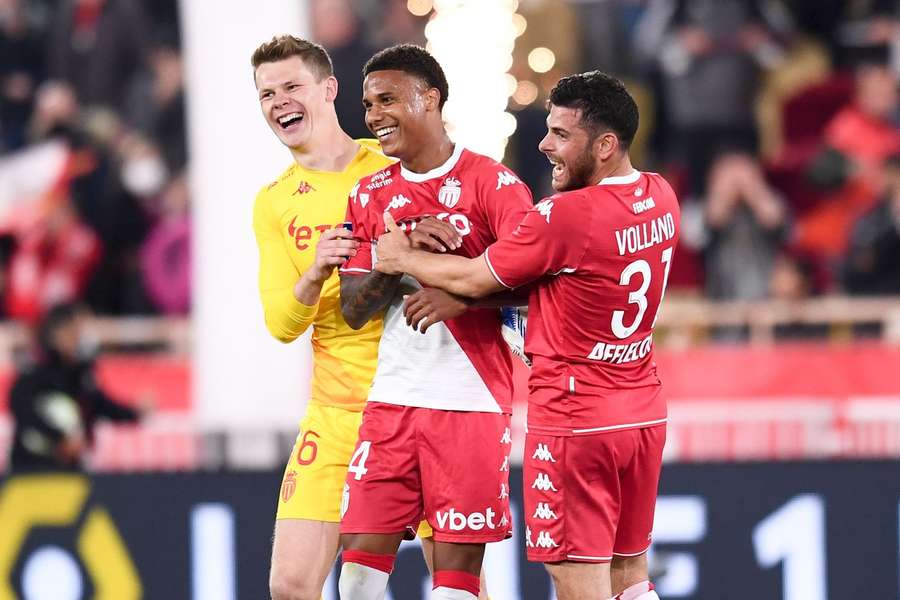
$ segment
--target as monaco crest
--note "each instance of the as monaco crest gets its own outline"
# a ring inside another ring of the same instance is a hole
[[[451,209],[455,207],[459,201],[461,193],[461,182],[452,176],[445,179],[444,184],[439,190],[438,199],[441,204]]]
[[[288,502],[295,492],[296,486],[296,473],[292,470],[285,475],[283,482],[281,492],[282,502]]]

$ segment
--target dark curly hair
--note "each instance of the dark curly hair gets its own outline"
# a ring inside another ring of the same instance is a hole
[[[423,81],[431,88],[437,89],[440,94],[439,108],[443,108],[449,93],[448,84],[444,71],[434,57],[423,48],[412,44],[399,44],[380,51],[370,58],[363,68],[363,78],[376,71],[395,70],[402,71],[417,77]]]
[[[621,81],[600,71],[592,71],[565,77],[559,80],[550,93],[550,103],[557,106],[581,110],[581,122],[594,138],[604,131],[611,131],[616,134],[623,149],[629,149],[638,128],[639,118],[637,105]]]

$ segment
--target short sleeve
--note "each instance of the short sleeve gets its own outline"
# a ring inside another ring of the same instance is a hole
[[[591,229],[592,212],[583,208],[579,198],[554,196],[541,201],[529,211],[510,235],[501,238],[485,250],[485,258],[492,273],[499,283],[509,288],[516,288],[543,276],[577,271],[587,248]]]
[[[359,193],[360,184],[358,183],[351,191],[348,201],[345,222],[352,229],[353,237],[360,243],[356,255],[349,258],[342,264],[339,270],[341,275],[362,275],[370,272],[374,269],[373,241],[377,239],[372,211],[369,207],[370,195],[366,193]]]
[[[511,234],[522,220],[525,215],[532,207],[532,196],[528,187],[514,174],[501,164],[496,169],[486,170],[480,181],[479,192],[479,200],[482,204],[482,209],[491,231],[495,239],[500,239]]]

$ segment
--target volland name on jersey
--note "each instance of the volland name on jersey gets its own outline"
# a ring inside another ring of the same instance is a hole
[[[669,240],[675,236],[675,227],[673,215],[669,212],[664,215],[652,220],[643,222],[614,232],[620,257],[626,254],[633,254]]]

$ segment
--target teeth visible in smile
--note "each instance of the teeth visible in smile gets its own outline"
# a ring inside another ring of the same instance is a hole
[[[385,127],[375,131],[377,137],[381,138],[395,131],[396,131],[397,127]]]
[[[282,116],[277,118],[279,124],[283,125],[288,122],[295,119],[300,119],[303,117],[303,113],[298,112],[294,112]]]

